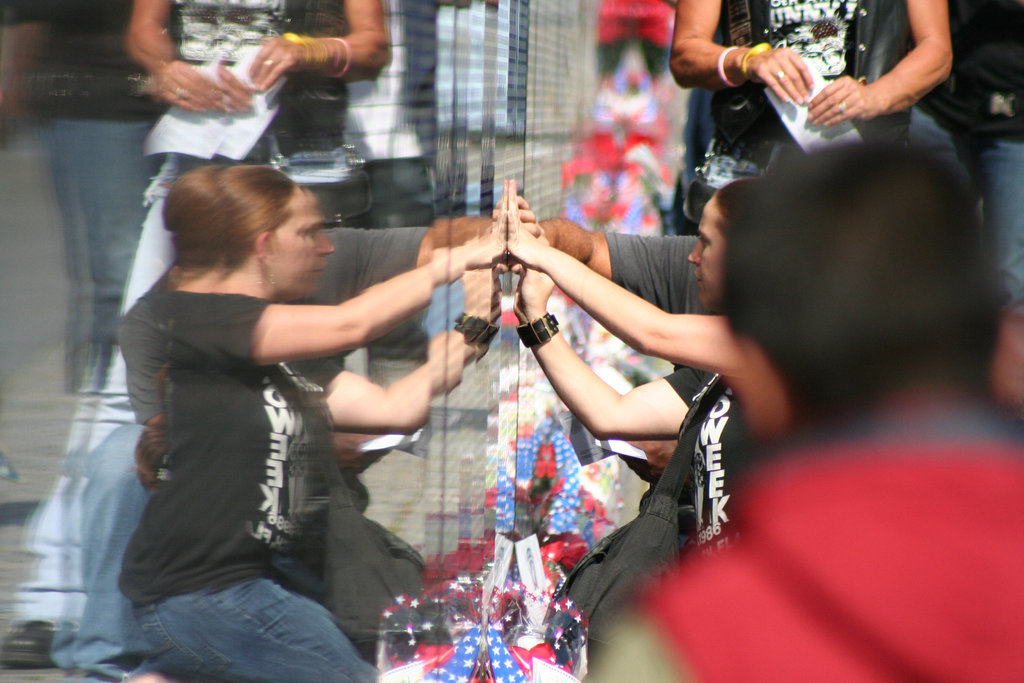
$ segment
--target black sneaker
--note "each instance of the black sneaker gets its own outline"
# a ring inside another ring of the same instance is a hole
[[[28,669],[58,668],[49,655],[55,631],[55,624],[47,621],[30,621],[13,625],[10,633],[5,637],[0,645],[0,666],[5,668]]]

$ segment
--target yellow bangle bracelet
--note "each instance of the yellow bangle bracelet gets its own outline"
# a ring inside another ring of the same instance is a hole
[[[750,58],[768,51],[772,50],[772,46],[767,43],[760,43],[749,49],[743,57],[741,61],[740,67],[742,75],[749,80],[750,76],[748,70],[748,62]]]
[[[330,62],[330,53],[326,45],[315,37],[288,32],[282,35],[282,39],[302,47],[304,51],[304,60],[309,66],[316,67],[322,67]]]

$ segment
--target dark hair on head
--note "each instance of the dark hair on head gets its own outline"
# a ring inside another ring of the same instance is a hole
[[[999,309],[995,272],[983,241],[973,201],[945,168],[918,153],[903,149],[857,146],[813,154],[761,180],[751,201],[742,206],[733,223],[726,260],[725,308],[734,330],[758,343],[780,371],[801,411],[814,413],[860,407],[885,395],[906,389],[936,385],[983,392],[996,334]]]
[[[761,182],[760,178],[751,177],[738,179],[730,182],[715,191],[712,196],[723,219],[722,227],[725,233],[729,232],[734,218],[744,205],[751,201],[757,188]]]
[[[208,165],[188,171],[174,182],[167,197],[164,209],[165,224],[172,235],[177,254],[176,265],[181,269],[202,271],[217,268],[230,270],[238,266],[251,253],[258,235],[281,225],[287,218],[287,206],[298,186],[283,173],[270,167],[246,165],[230,166]]]

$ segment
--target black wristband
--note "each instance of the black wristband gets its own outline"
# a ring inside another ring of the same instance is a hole
[[[454,330],[463,334],[468,342],[479,343],[484,345],[488,345],[499,330],[497,326],[480,317],[468,315],[463,312],[457,319],[454,325]]]
[[[555,316],[547,312],[544,316],[532,322],[520,324],[517,329],[520,338],[524,345],[530,348],[547,341],[557,334],[559,330],[558,322]]]

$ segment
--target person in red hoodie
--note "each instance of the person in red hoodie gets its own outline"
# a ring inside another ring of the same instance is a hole
[[[596,661],[587,682],[624,680],[775,681],[1018,681],[1024,670],[1019,647],[1024,631],[1024,432],[990,403],[986,384],[998,327],[999,307],[994,269],[985,255],[972,205],[942,168],[909,151],[866,147],[824,152],[766,180],[734,224],[727,257],[725,308],[738,343],[746,350],[749,367],[736,389],[754,435],[762,442],[762,464],[745,478],[733,511],[737,543],[711,558],[689,558],[652,586],[603,658]]]

